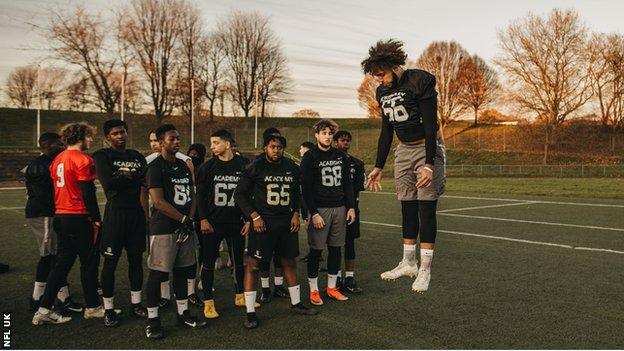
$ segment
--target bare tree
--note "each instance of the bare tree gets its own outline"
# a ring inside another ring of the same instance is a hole
[[[376,98],[376,90],[379,84],[372,75],[366,74],[357,89],[359,106],[366,110],[369,118],[381,118],[381,111],[378,102]]]
[[[5,84],[6,90],[6,94],[12,103],[21,108],[30,108],[37,93],[37,67],[29,66],[25,66],[21,67],[18,67],[11,71]]]
[[[41,99],[46,101],[48,110],[56,107],[55,102],[64,95],[68,83],[67,81],[68,71],[64,69],[60,68],[49,67],[39,69],[38,86]]]
[[[461,101],[461,87],[460,78],[462,66],[461,62],[465,59],[469,59],[469,54],[459,43],[453,41],[449,42],[434,42],[429,45],[415,62],[415,66],[421,69],[428,71],[436,77],[438,95],[437,99],[438,109],[442,130],[448,123],[455,119],[465,110],[465,106]]]
[[[590,66],[589,74],[592,82],[592,86],[600,108],[600,113],[602,125],[610,129],[611,133],[611,152],[615,155],[615,146],[617,133],[623,123],[624,77],[624,36],[620,34],[594,34],[589,42],[587,53]]]
[[[122,40],[132,49],[149,85],[148,94],[152,100],[155,116],[159,124],[167,117],[171,115],[174,103],[174,98],[170,81],[175,73],[177,64],[175,55],[181,33],[183,16],[186,2],[182,0],[133,0],[129,6],[119,13],[120,32]]]
[[[293,112],[292,116],[294,117],[303,118],[320,118],[320,114],[316,111],[308,108],[309,109],[303,109]]]
[[[227,90],[226,73],[224,68],[225,64],[225,52],[221,46],[216,34],[212,33],[209,36],[200,42],[200,59],[198,65],[198,73],[202,84],[201,86],[204,97],[208,100],[210,117],[211,121],[214,120],[216,100],[220,100],[221,110],[221,115],[224,115],[224,100]]]
[[[99,106],[111,116],[120,97],[121,91],[119,84],[114,83],[116,72],[125,72],[117,52],[111,48],[107,41],[107,33],[111,28],[99,16],[88,14],[83,7],[78,7],[74,12],[68,13],[59,11],[53,12],[50,26],[46,33],[51,42],[53,52],[58,59],[81,67],[96,93]]]
[[[497,74],[483,59],[474,54],[470,59],[465,59],[460,62],[460,73],[459,77],[460,87],[460,92],[459,96],[460,102],[474,111],[474,125],[478,125],[478,112],[480,108],[494,101],[495,94],[499,87]]]
[[[231,13],[229,17],[218,24],[218,32],[219,44],[226,54],[226,59],[231,77],[231,93],[233,100],[240,108],[247,118],[254,104],[256,84],[259,85],[259,72],[262,62],[270,57],[271,49],[279,44],[270,26],[268,17],[256,12],[236,12]]]
[[[260,116],[265,118],[268,103],[284,102],[288,95],[292,86],[292,80],[290,79],[287,67],[287,61],[276,38],[276,42],[268,50],[266,54],[260,62],[258,73],[259,98],[260,102]]]
[[[88,90],[88,78],[81,75],[77,75],[68,85],[66,89],[66,98],[69,110],[73,110],[84,111],[84,109],[87,105],[91,104],[91,102]]]
[[[499,32],[499,42],[504,54],[496,60],[497,65],[507,74],[507,84],[512,100],[521,108],[535,113],[544,123],[546,134],[544,144],[544,155],[543,162],[547,164],[550,145],[554,143],[555,129],[569,116],[578,110],[591,98],[592,92],[588,65],[582,54],[586,46],[587,31],[575,11],[554,9],[546,18],[531,14],[524,18],[511,24],[506,30]]]

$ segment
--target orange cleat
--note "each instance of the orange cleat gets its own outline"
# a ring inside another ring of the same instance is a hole
[[[326,291],[327,296],[332,299],[339,301],[344,301],[348,300],[348,297],[343,294],[336,288],[330,288],[328,287]]]
[[[316,305],[319,306],[324,304],[322,298],[321,300],[320,292],[317,290],[315,290],[310,292],[310,302],[312,305]]]

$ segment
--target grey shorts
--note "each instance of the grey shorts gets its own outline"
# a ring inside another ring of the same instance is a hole
[[[151,235],[149,238],[149,253],[147,263],[148,268],[153,270],[171,273],[174,267],[186,267],[191,266],[196,263],[196,235],[191,235],[184,243],[178,244],[176,241],[177,236],[173,234],[164,234],[162,235]]]
[[[411,145],[399,144],[395,150],[394,165],[394,174],[398,199],[402,201],[423,200],[436,200],[444,193],[446,181],[445,170],[446,159],[445,146],[443,141],[438,141],[435,154],[433,177],[431,184],[424,188],[416,188],[416,184],[418,180],[418,172],[425,164],[425,144]]]
[[[344,206],[340,207],[332,208],[318,208],[319,213],[325,222],[325,226],[321,229],[315,229],[311,220],[309,221],[308,228],[308,241],[310,248],[318,250],[324,250],[328,246],[341,247],[345,245],[346,231],[346,210]]]
[[[53,228],[53,217],[37,217],[35,218],[27,218],[27,221],[34,234],[38,244],[39,256],[44,257],[50,255],[57,255],[57,235]]]

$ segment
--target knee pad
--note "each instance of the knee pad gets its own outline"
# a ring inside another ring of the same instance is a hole
[[[432,201],[420,201],[419,208],[419,215],[421,224],[420,228],[421,236],[420,243],[435,243],[437,232],[437,219],[436,215],[437,207],[437,200]]]
[[[420,225],[419,220],[419,200],[413,201],[401,201],[402,213],[402,230],[404,239],[417,239]]]

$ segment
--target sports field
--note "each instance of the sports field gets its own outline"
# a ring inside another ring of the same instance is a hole
[[[35,327],[30,324],[31,315],[27,310],[37,256],[35,241],[23,217],[24,190],[0,190],[0,220],[1,230],[0,261],[11,264],[12,272],[0,276],[1,312],[11,311],[13,318],[12,340],[16,348],[127,348],[350,349],[386,348],[399,349],[430,348],[624,348],[624,199],[611,196],[601,188],[601,180],[576,180],[588,188],[595,187],[594,198],[587,192],[560,192],[568,196],[557,196],[557,188],[548,197],[516,190],[524,187],[529,190],[542,180],[516,180],[515,191],[505,191],[503,187],[478,191],[481,179],[449,179],[449,190],[439,205],[439,232],[433,264],[430,290],[424,294],[411,293],[411,279],[403,278],[393,283],[378,279],[381,272],[395,266],[401,255],[400,206],[389,185],[382,193],[362,193],[361,198],[362,236],[357,243],[358,263],[356,278],[365,292],[344,303],[326,301],[318,316],[307,317],[288,314],[288,300],[276,300],[258,310],[261,327],[250,332],[242,326],[244,311],[234,307],[230,278],[226,269],[217,274],[215,298],[221,317],[209,323],[208,328],[196,332],[176,328],[173,308],[162,314],[168,338],[154,343],[144,338],[144,322],[124,314],[120,328],[106,330],[101,320],[84,320],[78,315],[68,325]],[[117,306],[129,308],[128,284],[123,260],[117,274]],[[76,300],[83,301],[76,266],[70,278],[71,288]],[[308,250],[303,230],[299,241],[303,253]],[[302,279],[302,296],[308,296],[307,283]],[[607,181],[621,189],[623,181],[614,179]],[[300,277],[305,277],[305,266],[299,264]],[[325,274],[321,274],[321,287],[325,284]]]

